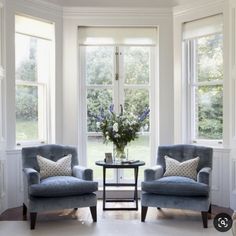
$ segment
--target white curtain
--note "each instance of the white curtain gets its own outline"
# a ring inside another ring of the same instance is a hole
[[[97,44],[102,45],[100,44],[107,45],[130,45],[128,44],[137,45],[156,45],[157,33],[157,28],[153,27],[79,27],[78,32],[79,44],[82,45],[95,45]]]
[[[202,37],[203,36],[212,34],[222,32],[223,28],[223,15],[221,14],[217,14],[219,15],[216,15],[189,22],[184,23],[183,28],[183,39],[186,40],[194,38]]]
[[[16,15],[15,18],[15,32],[33,36],[50,40],[53,40],[54,38],[54,24],[38,20],[32,18],[19,15]]]

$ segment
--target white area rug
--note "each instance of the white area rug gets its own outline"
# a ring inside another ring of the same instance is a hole
[[[68,220],[52,220],[38,221],[36,225],[36,229],[32,231],[29,228],[29,222],[25,221],[4,221],[0,222],[0,236],[63,236],[71,236],[86,235],[94,236],[92,235],[101,236],[120,236],[124,235],[137,236],[147,236],[151,235],[160,236],[205,236],[228,235],[232,236],[232,232],[231,230],[223,234],[215,230],[211,219],[209,223],[208,229],[203,229],[202,222],[194,221],[170,219],[148,220],[147,222],[143,223],[137,220],[123,220],[115,219],[117,220],[102,219],[95,223],[88,221],[85,222],[74,219]]]

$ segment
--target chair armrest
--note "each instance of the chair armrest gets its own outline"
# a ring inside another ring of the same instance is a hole
[[[203,183],[209,185],[210,185],[210,184],[211,168],[209,167],[205,167],[203,168],[199,171],[197,176],[197,180],[199,183]]]
[[[41,183],[40,182],[40,176],[39,171],[38,173],[35,169],[31,168],[25,168],[24,167],[23,172],[26,178],[28,185],[37,184]]]
[[[147,169],[144,170],[144,181],[151,181],[156,180],[162,177],[163,175],[163,167],[161,165],[157,165],[151,168]]]
[[[81,179],[91,181],[93,180],[93,170],[82,166],[80,166],[76,165],[78,166],[74,166],[72,172],[73,176],[78,178]]]

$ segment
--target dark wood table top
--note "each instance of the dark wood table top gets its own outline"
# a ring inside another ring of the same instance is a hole
[[[145,162],[144,161],[140,161],[133,163],[127,163],[117,162],[107,163],[103,161],[96,161],[95,163],[96,165],[105,167],[110,168],[133,168],[145,165]]]

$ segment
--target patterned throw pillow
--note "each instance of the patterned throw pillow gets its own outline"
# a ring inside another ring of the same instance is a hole
[[[180,162],[174,159],[167,156],[165,156],[166,168],[166,172],[165,170],[164,176],[178,176],[187,177],[196,180],[197,178],[197,169],[199,161],[199,157],[182,162]]]
[[[46,178],[52,176],[71,176],[72,172],[71,167],[71,161],[72,155],[70,154],[60,159],[56,162],[50,160],[39,155],[37,155],[37,161],[40,168],[40,173],[41,179]]]

